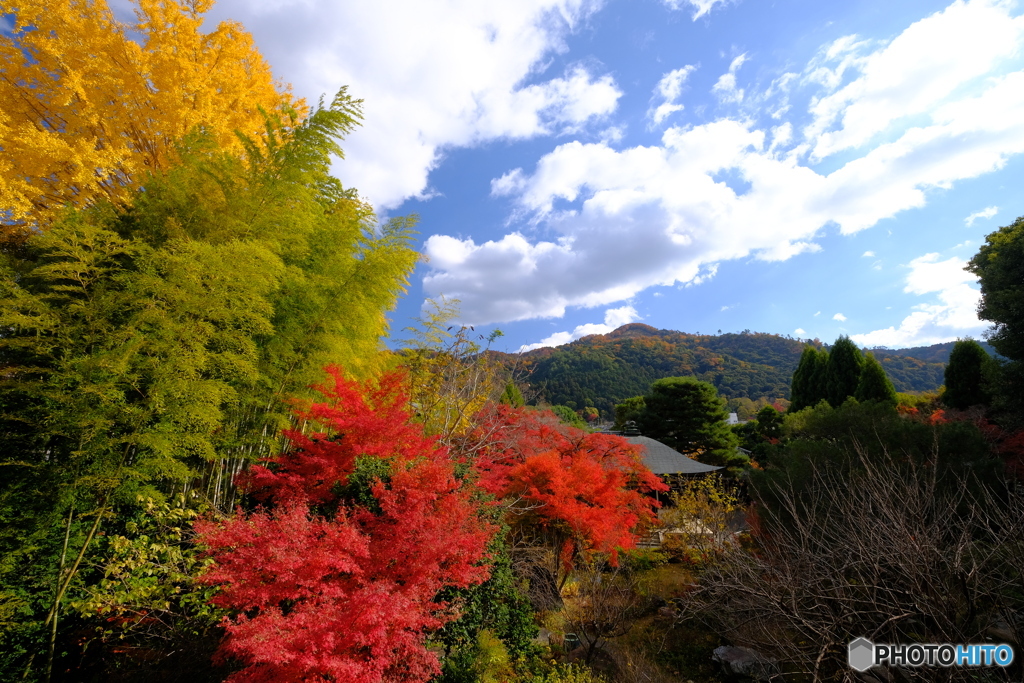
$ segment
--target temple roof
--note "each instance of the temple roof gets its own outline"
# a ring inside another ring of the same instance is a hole
[[[654,439],[643,436],[626,436],[625,438],[632,444],[644,447],[641,455],[646,466],[655,474],[701,474],[722,469],[721,467],[706,465],[678,452],[670,447]]]

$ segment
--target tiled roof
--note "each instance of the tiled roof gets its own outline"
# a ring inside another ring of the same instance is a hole
[[[668,446],[654,439],[643,436],[628,436],[624,437],[632,444],[643,446],[642,458],[646,466],[655,474],[698,474],[715,471],[723,468],[701,463],[676,451]]]

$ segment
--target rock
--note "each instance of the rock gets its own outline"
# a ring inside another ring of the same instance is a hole
[[[1005,618],[997,617],[990,624],[986,630],[986,635],[998,642],[1017,642],[1015,630],[1011,624]]]
[[[657,613],[659,616],[674,619],[679,616],[679,610],[671,605],[666,605],[658,608]]]
[[[777,664],[773,661],[748,648],[731,646],[720,646],[714,650],[712,659],[721,664],[723,670],[726,674],[745,677],[758,681],[780,681],[781,677]]]

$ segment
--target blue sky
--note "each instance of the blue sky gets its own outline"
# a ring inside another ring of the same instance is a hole
[[[395,336],[419,314],[427,296],[459,298],[463,321],[482,332],[503,329],[502,351],[552,345],[633,322],[690,332],[765,331],[830,342],[843,333],[865,346],[913,347],[982,333],[976,279],[961,269],[990,232],[1024,214],[1021,184],[1024,166],[1024,12],[1018,3],[975,0],[969,2],[773,0],[526,0],[499,3],[474,0],[220,0],[209,17],[242,21],[281,79],[310,101],[343,85],[365,102],[366,124],[349,138],[335,172],[386,216],[417,213],[424,258],[392,319]]]

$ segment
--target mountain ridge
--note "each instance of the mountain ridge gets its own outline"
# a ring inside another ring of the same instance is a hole
[[[609,417],[615,404],[629,397],[645,393],[653,381],[668,376],[694,376],[715,386],[723,397],[730,399],[788,399],[790,381],[805,344],[830,347],[817,339],[800,339],[785,335],[748,331],[710,335],[661,329],[642,323],[629,323],[607,333],[589,335],[557,347],[544,347],[516,354],[497,353],[506,363],[520,367],[521,378],[537,402],[568,405],[576,410],[592,405]],[[900,392],[936,390],[943,382],[944,366],[954,342],[905,349],[865,348],[861,350],[874,353]],[[990,346],[982,342],[987,351],[994,353]]]

